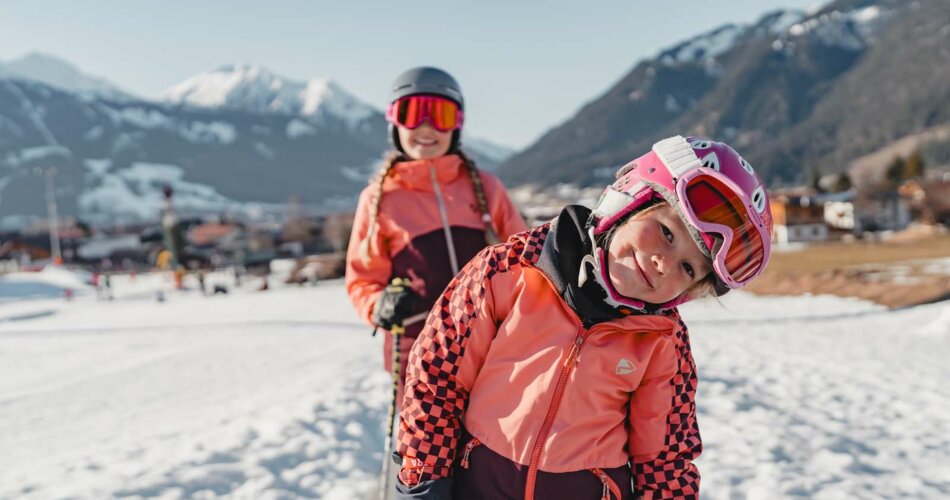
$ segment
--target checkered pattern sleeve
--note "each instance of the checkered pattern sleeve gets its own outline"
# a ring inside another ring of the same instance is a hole
[[[506,244],[487,248],[474,257],[449,284],[434,306],[409,356],[407,371],[406,393],[403,403],[397,440],[397,452],[404,458],[399,480],[412,487],[422,481],[449,476],[456,452],[461,431],[460,422],[468,400],[468,389],[483,360],[496,330],[491,279],[514,246],[524,246],[513,239]]]
[[[636,499],[696,499],[699,495],[700,473],[692,462],[702,453],[702,444],[696,419],[695,393],[697,384],[696,368],[691,352],[686,326],[680,321],[681,328],[673,336],[665,349],[666,353],[655,353],[653,357],[668,369],[660,368],[654,377],[643,381],[631,401],[631,426],[630,451],[635,483]],[[652,432],[654,437],[644,435]]]

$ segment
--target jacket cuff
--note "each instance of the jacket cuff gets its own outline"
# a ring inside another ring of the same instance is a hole
[[[393,455],[394,461],[401,461],[401,467],[398,476],[401,483],[410,487],[421,484],[450,477],[450,467],[435,467],[425,464],[423,461],[413,457],[402,457],[395,453]]]
[[[396,500],[452,500],[452,493],[453,479],[449,477],[439,479],[424,481],[412,487],[404,485],[400,480],[396,480]]]

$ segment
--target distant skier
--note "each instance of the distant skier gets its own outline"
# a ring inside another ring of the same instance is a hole
[[[464,102],[459,85],[447,72],[431,67],[417,67],[400,74],[394,82],[386,115],[394,148],[384,163],[380,172],[363,191],[359,200],[346,260],[346,284],[351,301],[362,318],[385,331],[384,362],[386,370],[392,370],[392,328],[405,327],[397,354],[405,356],[422,327],[422,320],[448,282],[468,260],[489,243],[496,243],[527,228],[500,182],[494,175],[478,170],[475,164],[461,149]],[[406,279],[407,285],[391,285],[394,278]]]
[[[186,269],[179,267],[173,271],[174,284],[175,290],[185,290],[186,288],[184,284],[184,278],[186,274]]]
[[[91,283],[95,290],[97,299],[101,299],[102,295],[102,291],[101,276],[98,271],[93,271],[91,278]]]
[[[444,291],[411,352],[396,451],[403,457],[396,498],[462,500],[480,498],[573,499],[698,498],[699,474],[692,462],[702,451],[694,400],[697,380],[687,330],[675,307],[687,301],[745,286],[763,271],[769,259],[772,220],[765,188],[748,163],[726,144],[677,136],[656,143],[651,151],[622,167],[593,210],[578,206],[566,206],[557,219],[479,253]]]
[[[112,285],[111,273],[103,273],[102,279],[103,285],[103,293],[106,299],[111,301],[114,300]]]

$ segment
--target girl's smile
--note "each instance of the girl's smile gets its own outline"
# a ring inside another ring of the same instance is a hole
[[[713,269],[689,233],[684,223],[670,205],[663,204],[657,207],[640,212],[616,230],[610,242],[607,252],[607,264],[609,277],[615,289],[624,296],[654,304],[663,304],[676,298],[703,279]]]
[[[452,135],[453,131],[441,132],[434,128],[426,121],[414,129],[397,126],[400,142],[407,156],[415,160],[424,160],[436,158],[447,154],[451,145]]]
[[[635,264],[638,271],[642,277],[643,280],[649,288],[653,289],[654,287],[651,281],[643,269],[636,257],[636,252],[634,252],[633,259],[634,264]]]

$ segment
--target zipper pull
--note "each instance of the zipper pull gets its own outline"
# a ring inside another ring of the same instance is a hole
[[[470,464],[469,460],[470,454],[474,448],[481,444],[477,438],[474,438],[466,444],[463,456],[460,465],[463,469],[468,469]]]
[[[564,366],[565,367],[569,366],[573,361],[576,365],[577,363],[576,361],[579,356],[579,352],[584,339],[582,335],[578,335],[571,350],[569,355],[565,361]]]
[[[601,481],[603,486],[602,495],[602,500],[610,500],[609,480],[606,474],[602,470],[598,469],[599,475]]]

